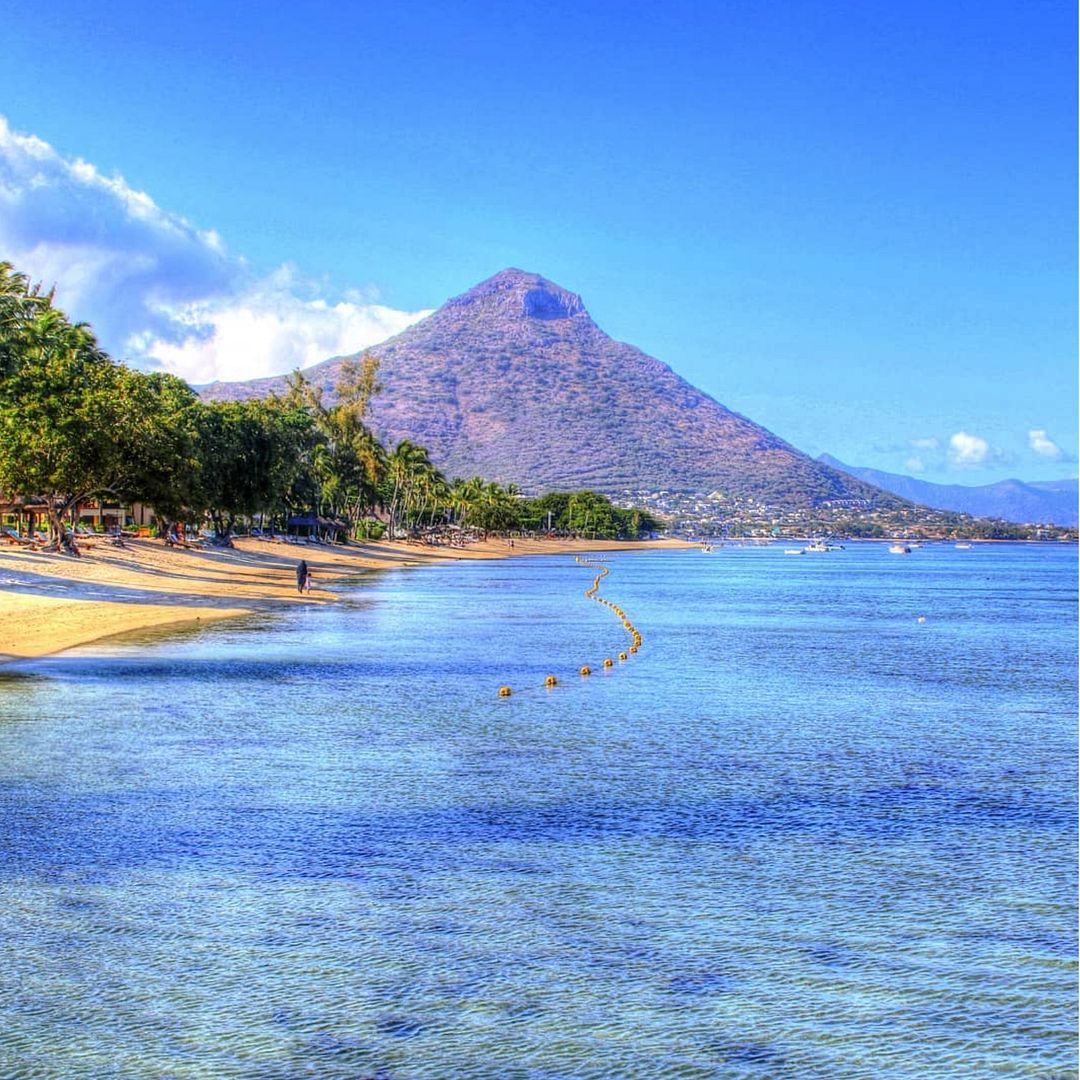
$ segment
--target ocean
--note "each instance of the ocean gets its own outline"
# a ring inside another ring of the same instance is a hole
[[[128,638],[0,670],[0,1077],[317,1079],[846,1078],[1077,1077],[1077,552],[1071,545],[929,545],[903,557],[870,543],[793,558],[780,546],[610,554],[599,589],[642,634],[641,651],[618,660],[632,640],[616,613],[584,596],[598,570],[564,555],[375,572],[335,586],[341,603]]]

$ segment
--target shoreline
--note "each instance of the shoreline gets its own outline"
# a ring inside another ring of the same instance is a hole
[[[434,547],[406,541],[376,541],[327,546],[264,541],[245,537],[236,539],[234,549],[166,548],[159,540],[127,539],[121,548],[100,537],[84,546],[83,558],[0,547],[0,665],[47,656],[131,632],[280,610],[291,604],[333,604],[338,598],[324,585],[373,570],[429,565],[464,559],[482,560],[606,551],[680,550],[700,546],[679,540],[635,541],[539,540],[529,539],[491,539],[461,548]],[[313,591],[305,596],[296,592],[295,568],[300,559],[306,560],[313,574]]]

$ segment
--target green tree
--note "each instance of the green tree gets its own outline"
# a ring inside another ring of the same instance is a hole
[[[368,354],[360,361],[348,361],[343,364],[335,390],[334,404],[326,404],[321,388],[315,386],[298,370],[290,376],[283,403],[291,407],[305,409],[312,417],[315,433],[305,478],[311,482],[300,486],[295,493],[309,509],[348,519],[355,529],[361,517],[373,507],[378,497],[378,485],[386,467],[386,453],[365,421],[371,397],[381,389],[377,380],[378,360]]]
[[[386,486],[389,490],[389,537],[393,540],[407,521],[414,504],[423,477],[430,474],[433,468],[425,448],[409,440],[401,440],[387,458]]]
[[[313,420],[303,409],[291,407],[279,399],[251,400],[235,402],[215,402],[204,406],[198,416],[198,445],[199,463],[198,502],[209,513],[220,539],[228,544],[238,517],[286,510],[298,479],[309,462],[313,436]]]
[[[572,532],[601,539],[633,539],[665,529],[665,524],[647,511],[639,508],[627,509],[614,506],[605,496],[589,491],[553,492],[528,501],[524,509],[525,518],[530,527],[545,530],[549,527],[557,532]]]
[[[522,504],[518,498],[495,482],[484,483],[480,478],[476,478],[478,497],[472,507],[470,514],[470,523],[484,532],[506,532],[520,527],[522,519]]]
[[[30,293],[31,313],[26,317],[7,316],[2,347],[6,374],[0,382],[0,487],[9,494],[39,497],[46,501],[51,543],[60,545],[65,515],[94,494],[129,490],[139,465],[138,452],[143,447],[140,381],[146,377],[115,364],[99,347],[88,326],[71,324],[59,309]],[[7,302],[11,307],[12,274],[5,270]]]
[[[188,385],[174,376],[160,373],[150,375],[128,372],[125,407],[128,420],[122,436],[129,445],[125,454],[131,461],[124,478],[117,483],[117,493],[130,501],[141,501],[153,507],[160,531],[167,531],[173,521],[192,516],[199,510],[199,482],[201,466],[198,441],[200,415],[204,407]]]

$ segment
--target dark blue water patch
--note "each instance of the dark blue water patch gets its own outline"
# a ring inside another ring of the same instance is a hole
[[[807,958],[814,963],[831,968],[844,968],[857,966],[863,964],[863,958],[854,950],[849,947],[832,942],[823,942],[806,947],[803,951]]]
[[[162,790],[144,793],[51,793],[45,798],[21,785],[0,787],[5,826],[0,835],[0,875],[11,877],[30,871],[77,870],[95,880],[141,865],[231,867],[274,880],[361,878],[380,865],[407,865],[426,872],[453,869],[499,874],[543,875],[535,860],[501,855],[499,847],[589,844],[617,840],[681,840],[735,845],[751,836],[808,835],[823,843],[889,842],[924,833],[930,820],[939,838],[960,829],[967,848],[977,847],[979,835],[1034,831],[1059,835],[1063,842],[1076,835],[1075,802],[1037,791],[1002,792],[903,784],[857,792],[793,787],[763,799],[651,805],[629,802],[574,802],[537,805],[453,806],[398,812],[358,812],[345,808],[221,806],[221,790]]]
[[[114,659],[91,657],[56,658],[48,663],[47,674],[49,678],[86,684],[93,681],[141,683],[150,688],[159,688],[166,684],[247,683],[261,692],[273,684],[300,683],[316,687],[323,681],[349,679],[364,681],[371,675],[393,675],[419,669],[416,661],[403,658],[397,663],[381,661],[377,664],[337,657],[306,656],[291,661],[278,655],[269,655],[263,658],[213,657],[184,658],[168,657],[131,658],[119,663]],[[431,670],[431,666],[425,663],[422,670]]]
[[[0,692],[7,690],[25,690],[32,689],[35,683],[41,686],[47,686],[51,678],[51,674],[30,669],[14,664],[0,665]]]
[[[975,925],[958,931],[957,936],[960,940],[969,939],[975,943],[990,940],[1012,947],[1029,957],[1075,961],[1080,940],[1079,933],[1052,933],[1044,931],[1024,932],[1003,928],[998,921],[979,926]]]
[[[727,1065],[749,1067],[762,1075],[779,1076],[797,1075],[790,1068],[786,1055],[774,1045],[753,1041],[734,1038],[711,1038],[704,1043],[703,1048],[711,1057]]]
[[[667,989],[674,994],[691,996],[730,993],[738,989],[741,984],[740,980],[728,972],[706,969],[674,975],[668,979]]]
[[[376,1029],[382,1033],[391,1035],[396,1038],[407,1039],[421,1034],[424,1030],[424,1024],[416,1018],[407,1015],[390,1013],[379,1016],[375,1022]]]
[[[327,1033],[320,1033],[309,1040],[300,1047],[299,1053],[306,1060],[332,1059],[336,1063],[354,1064],[360,1066],[369,1064],[372,1054],[372,1049],[364,1040]]]

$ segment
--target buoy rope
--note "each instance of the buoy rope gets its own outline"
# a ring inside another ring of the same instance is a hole
[[[599,594],[600,582],[611,571],[601,560],[592,560],[576,555],[575,560],[581,565],[599,570],[590,588],[584,592],[585,597],[610,609],[622,622],[624,628],[630,636],[631,643],[627,651],[618,653],[620,660],[626,660],[629,654],[637,652],[643,641],[642,636],[621,607]],[[614,662],[608,659],[604,663],[604,667],[612,667]]]
[[[611,572],[602,560],[591,560],[575,555],[575,561],[580,565],[598,570],[590,588],[585,591],[584,596],[589,599],[606,607],[621,620],[624,628],[630,637],[630,645],[617,654],[619,662],[626,662],[632,654],[636,654],[643,641],[642,636],[621,607],[599,594],[601,580]],[[556,687],[559,681],[555,675],[548,675],[544,682],[544,688],[549,689]],[[592,674],[592,666],[584,664],[577,670],[580,677],[587,677]],[[508,686],[501,686],[498,692],[500,697],[510,697],[515,692]],[[612,669],[616,662],[608,656],[602,663],[602,667],[606,670]]]

